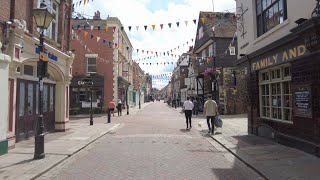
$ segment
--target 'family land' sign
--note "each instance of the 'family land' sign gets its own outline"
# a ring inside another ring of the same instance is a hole
[[[293,60],[294,59],[301,56],[305,55],[307,52],[306,46],[304,45],[300,45],[292,48],[281,51],[272,55],[271,55],[252,63],[251,65],[252,71],[254,71],[269,67],[270,66]]]

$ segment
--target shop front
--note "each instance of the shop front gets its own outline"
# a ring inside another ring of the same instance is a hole
[[[71,88],[70,97],[70,114],[76,115],[77,114],[88,114],[91,106],[91,96],[92,98],[92,106],[95,114],[96,113],[101,113],[103,112],[104,102],[104,76],[97,74],[90,76],[92,79],[92,85],[86,84],[83,80],[89,77],[85,75],[81,76],[74,76],[71,81],[70,90]]]
[[[40,44],[38,38],[27,32],[23,26],[16,26],[16,28],[11,31],[10,39],[9,54],[13,60],[9,64],[9,97],[8,99],[9,109],[7,135],[10,147],[14,146],[14,143],[35,136],[37,122],[39,113],[39,89],[37,73],[37,64],[39,57],[39,50],[36,44]],[[58,131],[63,131],[67,130],[67,126],[69,119],[68,106],[69,84],[72,77],[70,70],[74,57],[74,56],[71,52],[67,54],[48,44],[45,44],[46,52],[48,55],[48,78],[44,78],[43,93],[44,130],[47,132]]]
[[[319,29],[318,18],[313,18],[293,29],[290,34],[261,49],[246,56],[239,65],[240,66],[247,64],[249,71],[247,86],[249,98],[248,111],[248,128],[250,133],[272,139],[282,144],[300,149],[315,155],[320,156],[320,126],[320,62],[319,39],[314,39],[315,35],[311,31],[311,29]],[[319,37],[318,33],[315,37]]]

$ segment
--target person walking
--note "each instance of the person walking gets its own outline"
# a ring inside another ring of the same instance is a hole
[[[185,114],[187,128],[185,129],[189,129],[189,126],[191,130],[192,126],[191,122],[192,114],[192,110],[194,107],[193,103],[191,102],[189,97],[186,98],[188,99],[184,102],[183,107]]]
[[[198,103],[196,98],[194,98],[193,102],[194,106],[193,111],[193,115],[198,115]]]
[[[215,118],[218,114],[218,108],[217,104],[213,99],[212,101],[212,96],[210,95],[208,95],[208,100],[205,102],[204,107],[204,113],[206,117],[207,121],[207,126],[208,124],[209,132],[207,133],[211,133],[214,134],[214,122]],[[211,126],[210,123],[210,119],[211,121]]]
[[[118,99],[117,109],[118,111],[118,116],[121,116],[122,114],[122,103],[120,99]]]
[[[111,100],[108,104],[108,106],[109,112],[113,114],[114,117],[115,104],[113,100]]]

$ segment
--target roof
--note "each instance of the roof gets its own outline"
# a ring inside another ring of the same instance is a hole
[[[199,23],[202,22],[201,18],[205,18],[205,25],[208,31],[210,31],[210,36],[213,36],[212,31],[212,27],[216,27],[214,29],[214,37],[223,37],[221,38],[228,37],[233,37],[237,29],[237,23],[236,18],[234,13],[214,12],[205,12],[201,11],[199,15]]]

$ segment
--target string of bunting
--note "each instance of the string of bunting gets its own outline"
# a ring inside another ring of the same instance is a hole
[[[78,1],[73,3],[73,9],[77,7],[80,7],[82,4],[83,1],[83,5],[89,4],[90,0],[80,0]],[[93,0],[90,1],[93,2]]]

